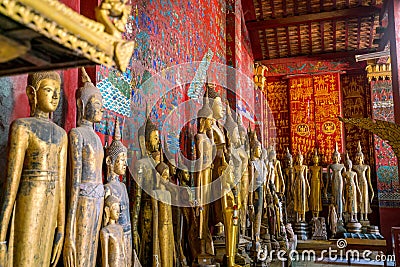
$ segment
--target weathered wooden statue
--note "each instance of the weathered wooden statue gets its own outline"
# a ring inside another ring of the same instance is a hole
[[[322,168],[319,164],[319,158],[317,148],[315,148],[315,152],[313,158],[313,165],[309,167],[311,176],[310,183],[311,191],[309,201],[309,207],[312,213],[314,219],[319,217],[319,213],[322,209],[322,191],[323,187],[322,172]]]

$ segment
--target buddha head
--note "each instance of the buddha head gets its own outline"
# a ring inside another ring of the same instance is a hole
[[[207,91],[205,97],[205,98],[209,98],[213,100],[209,103],[209,104],[213,114],[214,119],[218,120],[222,118],[224,115],[224,111],[221,97],[218,94],[215,90],[215,85],[207,83]]]
[[[302,165],[303,163],[304,158],[301,152],[301,150],[299,150],[297,157],[297,161],[298,165]]]
[[[108,225],[110,221],[111,220],[116,221],[119,219],[120,213],[120,200],[116,197],[113,195],[109,195],[105,200],[105,204],[104,213],[105,211],[104,218],[104,225]]]
[[[253,161],[255,159],[259,159],[261,157],[262,153],[262,148],[261,143],[257,140],[254,142],[253,143],[251,149],[252,153],[252,157]]]
[[[348,171],[350,171],[352,168],[352,162],[349,157],[348,153],[346,153],[346,158],[344,164],[345,162],[345,166]]]
[[[232,117],[232,114],[228,104],[227,106],[227,115],[226,120],[224,126],[227,132],[228,138],[232,146],[235,147],[235,148],[240,146],[241,145],[241,141],[240,139],[238,126],[237,124]]]
[[[355,159],[356,165],[362,165],[364,162],[364,154],[363,154],[360,141],[358,141],[357,154],[356,152]]]
[[[319,159],[318,152],[317,148],[315,148],[313,158],[313,162],[316,167],[319,163]]]
[[[293,159],[292,154],[291,156],[288,146],[286,149],[286,153],[285,157],[286,167],[292,167],[293,165]]]
[[[79,125],[84,121],[88,121],[94,123],[100,122],[102,120],[103,112],[104,111],[103,106],[102,97],[100,91],[91,81],[84,68],[82,68],[82,81],[84,85],[77,90],[76,97],[77,101],[77,105],[78,125]]]
[[[333,163],[339,163],[341,159],[341,158],[340,154],[338,150],[338,145],[336,141],[335,145],[335,149],[332,155],[332,159]]]
[[[59,74],[56,72],[52,71],[50,72],[38,72],[29,74],[28,77],[26,91],[28,98],[31,110],[30,111],[30,115],[33,116],[39,112],[50,113],[55,111],[58,105],[60,97],[60,88],[61,80]]]
[[[127,163],[126,165],[127,159],[127,148],[122,144],[121,139],[121,135],[120,131],[119,122],[117,118],[116,120],[115,127],[115,131],[112,143],[111,144],[107,149],[106,152],[106,163],[109,171],[110,171],[118,175],[123,175],[125,174]]]
[[[209,104],[208,98],[206,96],[205,101],[205,102],[202,107],[198,112],[197,114],[198,122],[198,130],[201,131],[208,131],[212,129],[213,119],[213,111],[210,109]]]
[[[149,153],[151,153],[155,152],[159,150],[160,142],[159,132],[157,128],[153,123],[150,118],[148,116],[145,128],[145,142],[146,148]]]

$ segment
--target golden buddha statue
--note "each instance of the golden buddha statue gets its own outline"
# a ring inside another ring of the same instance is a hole
[[[240,222],[241,234],[245,236],[246,226],[246,219],[248,207],[249,189],[249,159],[250,155],[246,148],[248,145],[248,141],[247,134],[246,130],[241,123],[241,116],[237,114],[238,118],[238,128],[240,140],[239,146],[237,150],[241,160],[241,168],[240,191]]]
[[[283,171],[286,188],[286,202],[288,206],[293,200],[292,189],[292,188],[294,184],[294,173],[293,162],[293,158],[289,151],[289,150],[288,146],[286,149],[285,162],[285,167]]]
[[[319,213],[322,209],[322,196],[321,198],[323,185],[322,174],[322,168],[319,164],[319,158],[317,148],[315,148],[315,152],[313,156],[313,165],[309,167],[311,176],[310,183],[311,191],[309,201],[309,207],[312,213],[313,218],[317,218],[319,217]]]
[[[360,209],[360,221],[368,221],[367,215],[372,212],[370,206],[370,202],[372,203],[374,196],[374,192],[371,181],[370,169],[369,165],[364,164],[364,155],[362,152],[360,141],[359,140],[357,152],[355,156],[355,162],[356,164],[352,167],[357,174],[358,180],[358,186],[361,192],[361,197],[359,201]],[[368,186],[370,190],[371,197],[369,197],[369,193]]]
[[[282,172],[281,165],[280,161],[276,158],[276,152],[274,147],[271,147],[269,152],[268,153],[268,158],[269,164],[271,167],[269,172],[269,176],[270,176],[269,180],[273,182],[275,186],[277,194],[282,197],[285,193],[285,183],[284,178]]]
[[[212,180],[211,168],[212,162],[212,150],[213,140],[207,136],[207,132],[211,131],[213,126],[213,111],[209,108],[208,98],[206,98],[202,108],[198,112],[197,116],[198,120],[197,134],[195,136],[195,142],[196,156],[198,160],[198,164],[196,167],[195,179],[196,193],[196,222],[198,226],[197,230],[198,230],[197,236],[200,242],[199,247],[191,246],[193,257],[197,263],[203,263],[212,264],[214,252],[213,242],[208,224],[209,216],[209,204],[211,200],[211,192],[210,184]]]
[[[341,158],[338,149],[338,145],[336,142],[335,146],[335,150],[332,155],[332,159],[333,163],[329,165],[327,171],[328,175],[328,179],[327,184],[325,187],[325,198],[327,198],[327,189],[330,183],[332,183],[332,191],[331,193],[335,203],[337,218],[338,216],[338,221],[343,221],[343,207],[344,203],[343,188],[343,183],[342,172],[344,168],[344,165],[340,163]]]
[[[71,130],[69,134],[69,166],[71,181],[70,198],[69,211],[67,215],[67,224],[63,255],[65,266],[95,266],[98,244],[99,232],[100,232],[104,201],[104,187],[102,181],[102,167],[104,150],[100,139],[93,129],[94,123],[100,122],[103,114],[102,97],[98,88],[93,85],[90,80],[84,69],[82,69],[84,86],[78,89],[77,94],[77,114],[78,118],[77,123],[78,127]]]
[[[114,137],[111,145],[107,148],[106,153],[107,177],[107,184],[105,184],[105,200],[110,195],[114,196],[120,200],[119,204],[120,210],[119,216],[117,221],[119,225],[121,225],[123,229],[123,236],[126,262],[126,266],[132,266],[132,241],[131,224],[129,208],[129,196],[125,184],[121,182],[119,176],[126,174],[127,158],[127,148],[122,144],[119,123],[118,119],[116,119]]]
[[[249,171],[251,184],[250,182],[249,199],[249,209],[250,219],[253,224],[253,233],[254,239],[256,243],[260,242],[260,234],[261,222],[265,200],[264,199],[265,192],[264,192],[266,180],[266,176],[267,172],[266,167],[264,163],[261,159],[262,147],[260,141],[252,142],[251,153],[252,153],[251,158]]]
[[[352,162],[349,157],[347,152],[346,154],[345,167],[345,172],[344,170],[343,175],[345,190],[345,210],[350,216],[350,222],[357,222],[358,204],[357,199],[361,199],[361,192],[358,186],[357,172],[352,171]]]
[[[60,97],[60,75],[54,72],[29,73],[26,91],[31,109],[30,113],[31,117],[18,119],[13,122],[10,128],[9,136],[5,188],[2,199],[0,234],[0,266],[10,266],[56,266],[60,256],[64,239],[65,221],[65,184],[67,152],[67,136],[64,130],[49,120],[49,114],[55,111],[58,105]],[[6,242],[7,232],[9,233],[8,253]]]
[[[105,226],[101,230],[100,234],[102,257],[102,267],[124,267],[131,266],[131,263],[128,262],[126,255],[125,240],[123,226],[117,223],[120,217],[120,203],[118,198],[114,195],[110,195],[105,198],[105,207],[104,214],[105,214],[103,223]]]
[[[161,162],[155,167],[159,175],[157,179],[160,179],[159,183],[154,192],[154,194],[158,199],[153,198],[153,215],[156,214],[159,216],[153,216],[153,256],[155,256],[155,263],[153,260],[153,267],[158,261],[161,266],[170,267],[174,267],[174,255],[176,255],[174,244],[174,235],[171,204],[171,194],[167,189],[165,184],[168,184],[170,179],[169,166],[161,160]]]
[[[132,235],[134,248],[138,253],[140,262],[145,266],[150,266],[157,260],[153,255],[153,217],[157,215],[153,213],[153,207],[152,194],[154,194],[153,190],[156,189],[156,184],[155,179],[156,175],[155,168],[157,164],[152,156],[160,155],[159,149],[160,145],[159,132],[157,128],[148,117],[144,127],[145,149],[143,152],[142,158],[136,162],[134,174],[135,181],[133,202],[134,204],[132,212]]]
[[[239,236],[239,212],[241,209],[241,201],[240,188],[242,176],[247,166],[242,164],[244,160],[247,165],[247,159],[245,151],[240,151],[241,142],[237,123],[233,120],[229,104],[227,104],[227,114],[224,126],[226,131],[227,151],[227,155],[229,158],[229,164],[220,175],[222,178],[223,197],[221,202],[224,212],[224,223],[225,233],[227,267],[238,266],[235,262],[235,258],[237,250],[237,243]]]
[[[294,168],[294,177],[295,175],[294,182],[293,190],[294,202],[294,210],[297,214],[297,222],[305,222],[305,213],[309,210],[308,203],[308,198],[310,194],[310,188],[307,175],[308,175],[308,169],[306,165],[303,165],[303,156],[300,150],[297,156],[297,162]]]

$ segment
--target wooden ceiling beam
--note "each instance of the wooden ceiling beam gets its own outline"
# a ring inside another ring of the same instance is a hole
[[[349,40],[348,35],[349,35],[348,28],[348,19],[346,19],[345,22],[345,50],[348,50],[348,38]]]
[[[320,26],[321,42],[321,51],[325,52],[323,51],[325,51],[325,47],[324,40],[325,42],[324,36],[325,38],[324,31],[324,22],[320,22]]]
[[[298,42],[298,46],[299,54],[303,53],[302,52],[302,48],[301,37],[301,32],[300,25],[297,25],[297,32],[298,38],[297,36]]]
[[[278,31],[276,27],[274,30],[275,37],[275,41],[277,53],[278,57],[282,56],[280,54],[280,48],[279,44]]]
[[[288,55],[291,56],[291,51],[290,38],[289,29],[290,28],[286,27],[286,39],[287,43]]]
[[[329,20],[337,20],[345,18],[358,17],[361,15],[364,17],[379,12],[379,8],[372,6],[361,6],[363,7],[358,7],[346,9],[312,14],[308,14],[302,15],[283,18],[266,20],[258,21],[249,21],[245,23],[249,31],[256,30],[272,28],[281,27],[285,27],[302,24],[307,24],[313,22],[319,22]]]
[[[313,54],[313,47],[312,32],[312,25],[310,22],[308,25],[309,33],[310,49],[309,53],[312,54]]]
[[[333,26],[332,30],[333,36],[333,51],[336,52],[337,40],[336,25],[337,22],[335,21],[332,22]]]
[[[275,9],[274,0],[270,0],[270,7],[271,13],[271,17],[273,18],[277,17],[275,15]]]
[[[361,17],[359,17],[358,20],[357,36],[357,47],[358,51],[360,49],[361,35]]]
[[[254,20],[258,19],[256,17],[255,8],[253,0],[241,0],[241,2],[243,10],[244,17],[245,21]]]
[[[261,59],[263,57],[262,52],[260,39],[258,31],[249,31],[249,36],[251,41],[251,45],[254,58],[257,60],[257,59]],[[245,21],[250,20],[256,20],[256,16],[254,3],[253,0],[242,0],[243,14],[244,12]]]

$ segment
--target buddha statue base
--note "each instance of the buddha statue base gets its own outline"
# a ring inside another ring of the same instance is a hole
[[[360,233],[363,231],[361,230],[362,226],[361,223],[357,222],[349,222],[346,224],[347,230],[350,233]]]
[[[192,265],[192,267],[220,267],[220,264],[215,262],[215,260],[212,255],[204,254],[200,254],[202,255],[198,255],[195,262]]]
[[[362,226],[361,231],[362,229],[362,233],[367,233],[367,230],[370,225],[370,223],[367,219],[367,221],[361,220],[360,222]]]
[[[338,238],[342,238],[346,232],[347,232],[345,227],[344,226],[344,222],[341,220],[340,219],[337,223],[337,229],[335,237]]]
[[[325,219],[324,217],[319,217],[317,218],[313,218],[311,222],[312,231],[312,235],[311,239],[314,240],[327,240],[327,233]]]
[[[308,228],[308,224],[305,222],[297,222],[295,223],[294,232],[297,236],[297,240],[307,240],[308,238],[309,231]]]

